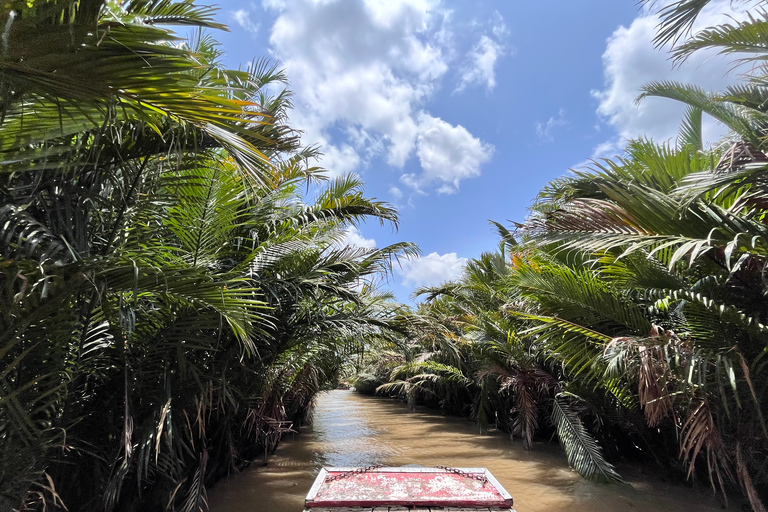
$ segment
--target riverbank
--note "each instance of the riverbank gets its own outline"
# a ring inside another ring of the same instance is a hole
[[[301,512],[306,492],[322,466],[354,466],[371,464],[400,465],[409,464],[487,467],[514,497],[517,512],[572,512],[577,511],[606,512],[652,509],[656,512],[682,512],[691,510],[711,512],[724,510],[720,501],[712,497],[709,487],[691,488],[663,481],[652,470],[630,466],[618,468],[627,483],[608,485],[586,482],[568,467],[564,456],[557,444],[536,444],[533,451],[525,451],[519,443],[511,442],[502,434],[479,435],[476,425],[463,419],[447,417],[423,409],[410,414],[404,404],[383,398],[361,396],[347,390],[335,390],[322,395],[318,401],[313,425],[292,439],[287,438],[270,458],[267,466],[250,468],[216,485],[210,493],[211,512]],[[726,510],[740,511],[740,503],[732,503]]]

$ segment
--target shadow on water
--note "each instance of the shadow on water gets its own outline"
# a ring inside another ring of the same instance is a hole
[[[405,405],[388,399],[359,396],[350,391],[336,390],[319,397],[313,425],[302,434],[281,444],[266,466],[253,466],[217,485],[210,493],[211,512],[302,512],[304,497],[322,466],[360,466],[374,464],[397,466],[408,464],[431,466],[439,464],[462,467],[487,467],[515,498],[515,508],[520,512],[630,511],[648,509],[658,512],[718,511],[724,509],[706,488],[694,489],[666,483],[636,467],[619,468],[627,484],[603,485],[586,482],[568,468],[564,455],[556,444],[537,444],[532,451],[525,451],[519,442],[510,442],[505,435],[496,434],[480,435],[474,423],[458,418],[445,417],[429,412],[409,413]],[[729,509],[738,510],[733,504]]]

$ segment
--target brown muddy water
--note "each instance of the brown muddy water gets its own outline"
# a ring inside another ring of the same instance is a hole
[[[444,417],[431,411],[409,412],[404,404],[385,398],[364,397],[347,390],[335,390],[319,396],[314,417],[314,425],[293,438],[287,436],[265,466],[253,466],[216,485],[209,493],[210,512],[302,512],[304,498],[320,468],[324,466],[361,466],[375,464],[394,466],[413,464],[432,466],[439,464],[458,467],[487,467],[513,496],[517,512],[607,512],[611,511],[704,512],[724,510],[721,501],[713,498],[710,488],[703,485],[695,489],[665,482],[654,467],[621,466],[617,468],[625,480],[625,484],[604,485],[586,482],[569,469],[564,455],[557,444],[537,443],[532,451],[524,451],[519,441],[512,441],[504,434],[480,434],[476,425],[464,419]],[[741,511],[740,502],[731,504],[726,510]]]

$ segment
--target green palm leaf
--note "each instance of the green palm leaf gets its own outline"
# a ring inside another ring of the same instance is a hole
[[[562,394],[557,396],[553,402],[552,411],[552,419],[557,429],[559,439],[568,458],[568,462],[571,467],[587,480],[601,482],[621,482],[622,480],[612,465],[605,461],[600,448],[584,427],[577,415],[572,409],[568,398]]]

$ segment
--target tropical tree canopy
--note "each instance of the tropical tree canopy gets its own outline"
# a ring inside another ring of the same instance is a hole
[[[424,299],[411,319],[413,330],[386,352],[387,357],[373,359],[358,377],[368,390],[391,394],[474,417],[482,428],[494,425],[531,448],[533,438],[557,436],[572,467],[589,480],[615,481],[621,478],[609,461],[619,458],[652,461],[691,478],[704,478],[723,495],[737,487],[755,511],[764,511],[768,493],[768,311],[766,273],[768,258],[768,220],[766,90],[767,11],[760,7],[747,14],[747,20],[690,33],[695,20],[709,2],[685,0],[662,6],[657,45],[671,45],[672,58],[680,60],[703,48],[734,56],[754,66],[741,84],[720,92],[707,92],[693,85],[662,82],[648,84],[640,95],[668,97],[688,104],[676,145],[641,139],[628,142],[622,156],[595,162],[543,187],[525,220],[511,229],[494,222],[500,237],[499,249],[466,263],[461,279],[414,293]],[[726,125],[732,133],[715,145],[705,145],[701,130],[704,113]]]
[[[317,391],[334,382],[344,359],[361,351],[367,341],[393,337],[397,305],[376,289],[376,277],[400,257],[416,253],[408,242],[377,249],[360,249],[340,244],[347,229],[369,219],[397,226],[398,214],[390,205],[365,197],[361,180],[352,174],[329,181],[315,163],[319,149],[301,146],[298,134],[286,123],[291,101],[284,73],[268,61],[256,60],[243,72],[222,67],[217,42],[202,29],[219,29],[210,9],[188,1],[81,1],[4,2],[0,23],[4,27],[0,61],[0,399],[0,508],[34,510],[206,510],[206,486],[273,448],[282,434],[305,421]],[[172,27],[198,30],[191,38],[178,37]]]
[[[558,437],[570,465],[587,479],[609,483],[622,479],[612,460],[649,460],[692,478],[705,478],[722,496],[737,486],[755,511],[763,511],[768,497],[768,284],[768,180],[766,68],[768,10],[754,8],[744,21],[690,32],[708,1],[683,0],[662,6],[657,44],[668,45],[678,61],[703,48],[734,56],[753,65],[744,82],[725,91],[704,91],[692,84],[650,83],[641,95],[667,97],[689,106],[676,145],[634,139],[622,156],[594,163],[542,188],[526,221],[511,228],[495,223],[500,247],[469,262],[459,280],[415,291],[424,301],[414,310],[396,304],[376,284],[393,263],[418,251],[408,242],[371,250],[343,244],[346,230],[368,220],[398,225],[394,207],[365,196],[362,181],[352,174],[329,180],[318,165],[319,147],[305,147],[287,119],[292,104],[285,73],[266,60],[255,60],[244,70],[225,69],[217,42],[207,31],[222,29],[209,9],[189,0],[111,1],[6,0],[0,11],[0,456],[0,507],[28,510],[205,510],[207,486],[275,447],[281,436],[307,421],[317,392],[336,382],[348,361],[361,361],[355,381],[358,390],[385,393],[475,418],[482,429],[496,427],[532,449],[536,438]],[[700,124],[706,113],[733,131],[720,144],[705,145]],[[179,37],[172,29],[191,30],[191,37]]]

